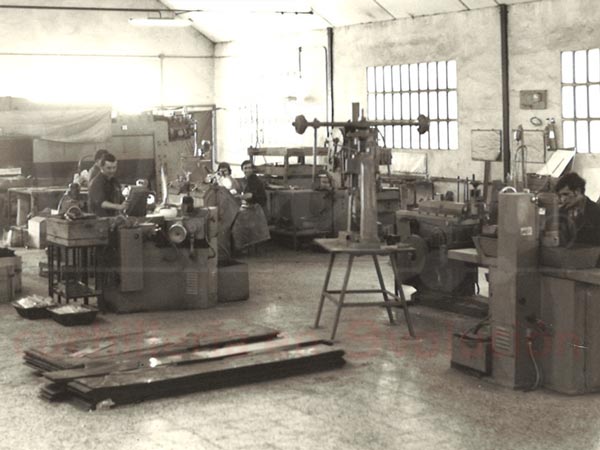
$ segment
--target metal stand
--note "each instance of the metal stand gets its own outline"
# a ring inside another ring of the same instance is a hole
[[[102,282],[98,257],[104,246],[84,246],[72,247],[53,243],[49,243],[48,248],[48,293],[50,297],[56,298],[60,304],[64,298],[66,304],[71,300],[83,299],[84,304],[88,305],[90,297],[96,297],[99,309],[104,311]]]
[[[325,299],[332,301],[337,307],[331,336],[331,340],[335,339],[342,308],[347,307],[365,307],[382,306],[386,309],[391,324],[394,320],[391,307],[399,307],[403,309],[406,322],[411,337],[415,337],[410,315],[404,294],[400,288],[398,296],[386,289],[377,256],[381,255],[390,257],[396,283],[400,283],[398,268],[395,259],[396,254],[402,252],[409,252],[413,249],[408,246],[403,247],[387,246],[373,246],[373,248],[356,248],[342,243],[337,239],[318,239],[314,241],[330,253],[330,259],[319,303],[315,324],[315,328],[318,328]],[[371,289],[349,290],[347,288],[351,273],[354,258],[360,256],[371,256],[377,273],[380,289]],[[330,290],[329,285],[331,274],[337,254],[345,253],[349,255],[341,290]],[[384,301],[372,302],[347,302],[345,298],[347,294],[381,294]]]

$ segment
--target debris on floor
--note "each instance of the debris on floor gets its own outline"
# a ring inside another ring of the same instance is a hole
[[[86,409],[92,410],[102,407],[140,402],[149,399],[233,386],[337,368],[344,364],[344,351],[328,341],[316,338],[287,336],[274,329],[258,326],[239,326],[237,331],[218,329],[181,333],[176,336],[162,332],[145,332],[106,336],[93,339],[37,347],[26,350],[24,356],[25,364],[40,372],[50,382],[41,389],[41,397],[49,401],[69,400]]]
[[[51,317],[48,308],[58,305],[51,297],[44,297],[34,294],[12,302],[12,305],[20,316],[32,320]]]

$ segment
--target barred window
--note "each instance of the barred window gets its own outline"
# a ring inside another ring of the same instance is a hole
[[[575,147],[580,153],[600,153],[600,48],[595,49],[562,52],[561,56],[562,82],[562,105],[563,147],[568,148]]]
[[[430,117],[431,123],[429,132],[419,136],[416,126],[379,126],[379,145],[390,148],[415,149],[458,149],[458,119],[457,83],[456,60],[434,62],[367,67],[368,119],[373,120],[416,120],[420,114]]]

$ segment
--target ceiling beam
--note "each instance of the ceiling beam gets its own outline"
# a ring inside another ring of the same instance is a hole
[[[468,11],[472,9],[462,0],[458,0],[461,5]]]
[[[384,11],[393,19],[397,19],[390,11],[383,6],[376,0],[372,0],[376,5]]]
[[[74,11],[105,12],[143,12],[147,13],[156,12],[160,13],[164,12],[173,13],[177,15],[188,13],[215,12],[214,10],[208,9],[180,9],[158,8],[128,8],[106,7],[89,7],[67,6],[26,5],[0,5],[0,9],[15,9],[38,10],[51,10]],[[315,14],[312,10],[308,11],[282,11],[275,10],[271,11],[244,11],[247,13],[266,13],[300,15],[311,15]]]
[[[311,5],[311,10],[313,11],[315,15],[319,17],[326,22],[330,27],[334,27],[334,25],[331,21],[312,6]]]

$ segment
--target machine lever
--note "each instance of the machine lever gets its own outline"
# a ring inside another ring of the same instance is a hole
[[[575,348],[582,349],[588,349],[589,347],[585,345],[580,345],[572,343],[570,345]]]

